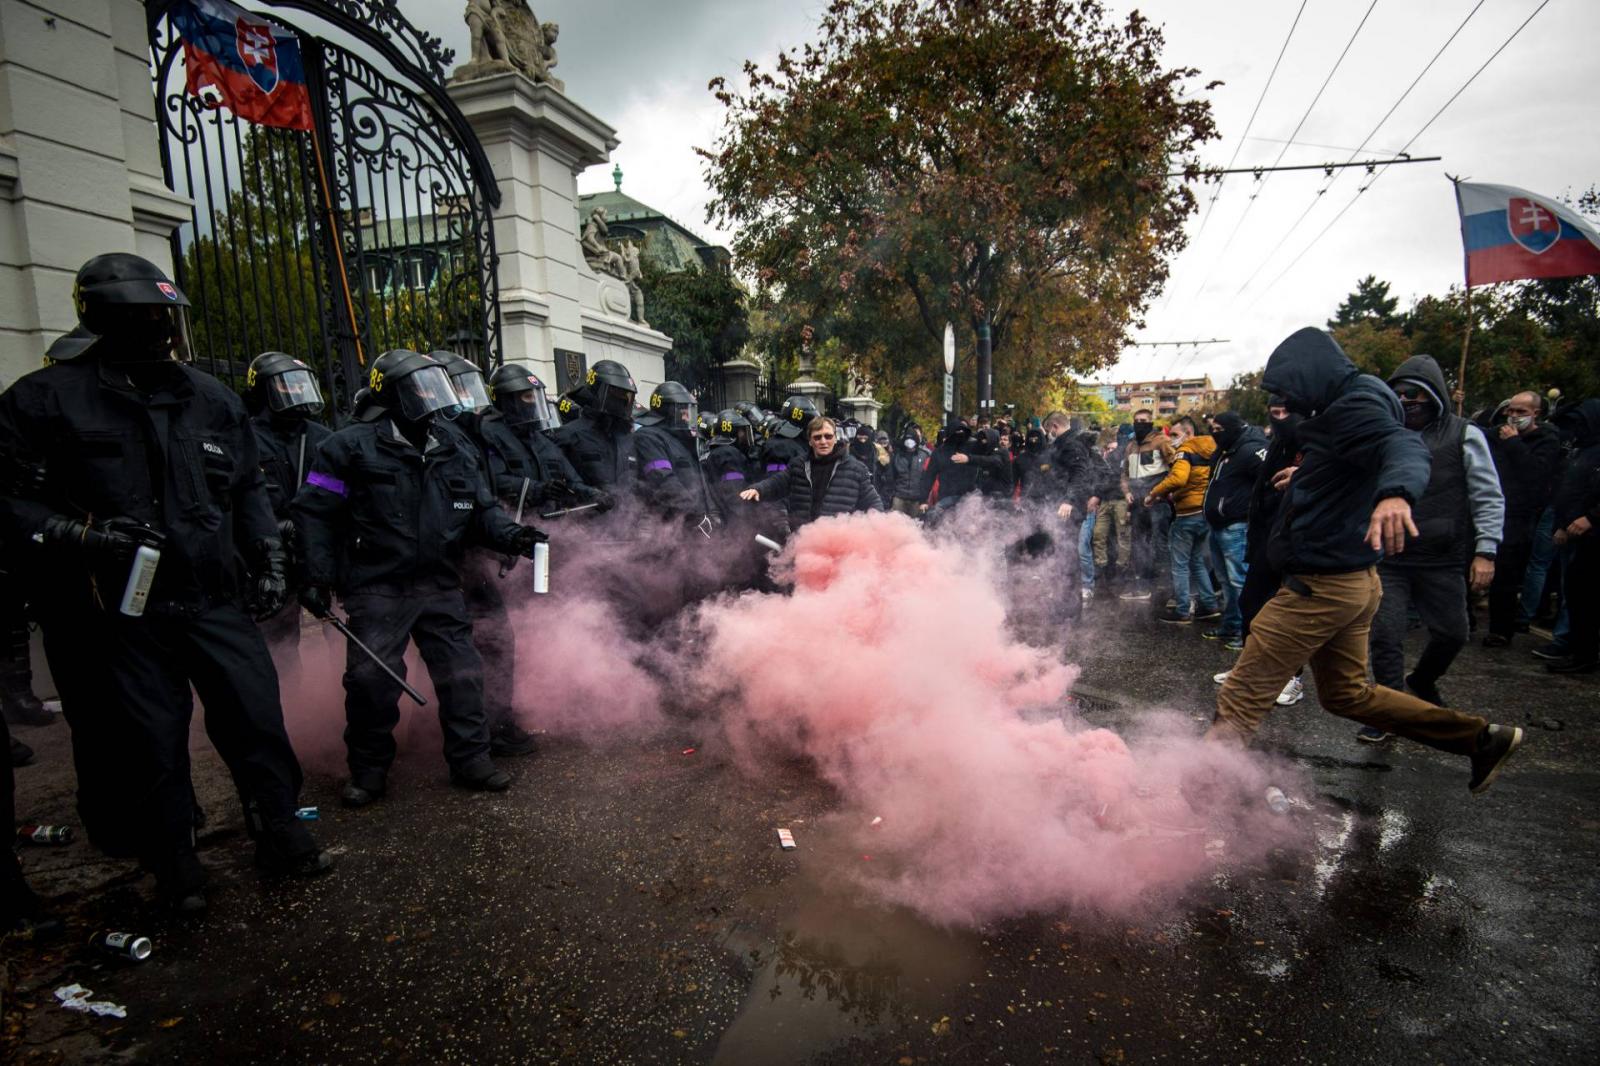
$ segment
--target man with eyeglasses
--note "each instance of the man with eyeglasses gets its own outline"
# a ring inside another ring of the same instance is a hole
[[[812,453],[806,458],[793,460],[787,467],[739,494],[747,502],[785,500],[791,532],[816,519],[854,512],[881,510],[881,503],[868,468],[850,455],[847,447],[840,442],[836,422],[825,416],[818,416],[806,427]]]
[[[1437,685],[1468,638],[1466,572],[1470,564],[1472,591],[1485,591],[1493,579],[1505,508],[1489,444],[1479,427],[1447,410],[1448,390],[1441,369],[1430,355],[1416,355],[1402,363],[1388,383],[1402,404],[1406,428],[1420,433],[1431,459],[1429,481],[1412,514],[1420,532],[1404,552],[1385,558],[1378,566],[1384,596],[1372,626],[1371,653],[1374,676],[1380,685],[1406,688],[1430,704],[1445,706]],[[1428,632],[1428,642],[1409,674],[1405,670],[1404,642],[1411,608],[1416,610]],[[1364,726],[1357,738],[1374,743],[1388,738],[1382,729]]]

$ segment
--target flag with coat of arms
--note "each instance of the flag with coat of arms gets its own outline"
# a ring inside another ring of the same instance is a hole
[[[202,89],[213,88],[226,106],[240,118],[260,125],[310,131],[313,127],[312,110],[298,38],[292,31],[225,0],[181,0],[170,12],[170,20],[184,43],[188,93],[200,95]]]
[[[1576,211],[1555,200],[1514,186],[1455,182],[1466,261],[1466,286],[1471,287],[1504,281],[1600,274],[1600,233]]]

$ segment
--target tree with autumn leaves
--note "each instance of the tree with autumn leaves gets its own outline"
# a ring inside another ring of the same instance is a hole
[[[735,258],[757,283],[758,338],[781,365],[794,355],[806,327],[819,343],[835,339],[876,383],[881,397],[921,411],[937,406],[944,326],[955,323],[966,370],[980,323],[992,328],[996,399],[1029,402],[1068,377],[1113,363],[1184,242],[1182,223],[1196,203],[1190,188],[1202,175],[1193,150],[1215,134],[1208,103],[1189,91],[1195,71],[1162,63],[1162,32],[1137,13],[1117,24],[1092,0],[832,0],[815,41],[781,53],[771,71],[747,62],[742,92],[717,79],[710,86],[726,109],[723,131],[706,157],[713,219],[736,231]]]

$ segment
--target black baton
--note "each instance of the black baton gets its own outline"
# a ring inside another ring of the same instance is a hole
[[[426,706],[428,701],[385,663],[350,630],[346,623],[330,612],[322,619],[330,624],[354,646],[369,658],[389,677],[402,688],[404,692],[420,706]]]

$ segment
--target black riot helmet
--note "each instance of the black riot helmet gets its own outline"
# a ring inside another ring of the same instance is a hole
[[[808,424],[820,414],[815,404],[810,398],[800,395],[792,395],[785,400],[784,409],[780,412],[783,422],[776,427],[777,434],[790,439],[795,439],[804,435]]]
[[[766,413],[755,403],[748,401],[743,401],[733,405],[733,411],[745,418],[753,434],[755,429],[763,424],[766,418]]]
[[[482,369],[475,363],[456,353],[443,350],[436,350],[428,354],[435,360],[444,366],[451,380],[460,408],[467,412],[480,412],[492,405]]]
[[[590,395],[586,386],[581,386],[561,396],[556,405],[556,413],[561,425],[565,425],[579,417],[584,409],[589,405]]]
[[[528,363],[510,362],[496,369],[489,379],[489,393],[496,408],[510,425],[518,427],[532,425],[535,430],[550,430],[556,428],[557,416],[550,403],[545,386]]]
[[[631,420],[638,390],[635,382],[625,366],[613,360],[599,360],[588,371],[585,382],[591,394],[592,402],[585,405],[587,409],[604,416],[620,420]]]
[[[55,345],[50,358],[60,362],[76,358],[96,345],[86,337],[108,338],[111,343],[95,346],[100,357],[120,363],[162,363],[175,360],[187,363],[192,354],[189,330],[189,301],[158,266],[143,258],[129,253],[110,253],[92,257],[79,270],[74,283],[74,303],[85,342]]]
[[[692,394],[679,382],[667,381],[657,386],[651,395],[648,412],[639,419],[640,424],[646,426],[661,425],[670,431],[685,432],[692,436],[698,432],[698,405]]]
[[[377,400],[376,394],[368,387],[363,387],[356,391],[352,398],[351,422],[370,422],[375,420],[383,414],[384,408]]]
[[[276,417],[308,419],[317,417],[324,410],[324,402],[313,372],[305,363],[283,352],[265,352],[255,358],[249,365],[246,382],[246,398],[253,411],[265,411]]]
[[[746,451],[752,443],[753,427],[747,418],[736,409],[726,409],[718,414],[712,435],[716,441],[730,443]]]
[[[390,412],[411,423],[425,422],[440,414],[450,417],[460,409],[453,383],[445,367],[430,356],[399,348],[384,353],[370,365],[369,384],[376,401]]]

